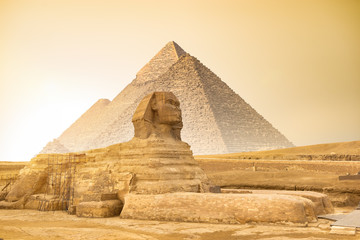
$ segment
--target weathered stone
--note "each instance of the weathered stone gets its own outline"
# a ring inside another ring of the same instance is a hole
[[[242,193],[264,194],[272,194],[287,195],[298,196],[309,199],[310,200],[314,203],[314,208],[316,216],[317,215],[324,214],[333,213],[334,209],[331,202],[326,194],[319,193],[315,192],[305,191],[293,191],[271,190],[253,190],[245,189],[247,190],[237,189],[222,189],[221,192],[224,193],[237,193],[244,194]]]
[[[143,194],[157,194],[171,192],[207,192],[210,185],[206,175],[193,158],[189,147],[186,143],[179,141],[175,141],[170,143],[165,140],[156,138],[144,139],[134,138],[132,141],[115,145],[108,147],[99,159],[105,159],[102,161],[90,162],[79,169],[76,177],[75,202],[88,201],[100,201],[103,194],[118,193],[119,199],[129,192]]]
[[[124,196],[129,193],[146,194],[157,194],[173,192],[209,192],[210,184],[205,174],[194,159],[189,145],[181,141],[180,132],[182,125],[181,112],[177,98],[171,93],[156,92],[144,97],[134,115],[133,120],[135,135],[131,141],[113,145],[103,149],[98,149],[85,152],[89,159],[93,154],[95,161],[87,163],[77,171],[74,204],[82,202],[101,201],[104,195],[112,195],[116,194],[118,199],[124,201]]]
[[[108,200],[106,201],[102,201],[98,202],[94,201],[90,202],[83,202],[79,204],[76,208],[76,214],[78,217],[99,218],[118,216],[120,213],[123,206],[122,202],[118,200]]]
[[[43,187],[46,182],[47,176],[46,172],[40,172],[38,173],[33,173],[29,174],[21,175],[20,179],[15,183],[11,190],[7,195],[6,197],[6,201],[10,202],[14,202],[19,200],[23,197],[25,196],[29,196],[37,192]]]
[[[317,220],[313,208],[313,203],[309,200],[301,197],[272,194],[267,195],[263,194],[237,194],[187,193],[168,193],[170,194],[150,195],[142,195],[130,194],[125,197],[125,204],[120,217],[123,218],[128,218],[152,220],[175,221],[196,222],[221,223],[229,223],[233,224],[240,223],[257,222],[278,223],[282,222],[301,223],[313,222]]]

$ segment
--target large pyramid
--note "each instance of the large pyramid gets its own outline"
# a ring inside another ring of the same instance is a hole
[[[171,91],[177,96],[181,104],[184,126],[182,132],[182,140],[190,144],[194,154],[206,154],[225,153],[283,148],[294,146],[285,137],[209,69],[194,57],[188,54],[174,42],[170,42],[162,49],[137,73],[136,78],[111,101],[104,99],[99,100],[62,134],[58,139],[63,146],[73,152],[103,147],[113,144],[130,140],[134,135],[131,119],[136,108],[142,98],[153,91]],[[45,147],[42,152],[50,153],[51,149]]]

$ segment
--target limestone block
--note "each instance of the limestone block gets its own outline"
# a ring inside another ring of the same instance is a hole
[[[220,223],[241,224],[251,222],[275,223],[286,222],[306,224],[304,223],[317,221],[314,211],[314,204],[309,200],[301,197],[272,194],[267,195],[261,194],[227,194],[199,193],[167,193],[169,194],[151,195],[142,195],[130,194],[125,197],[125,204],[120,216],[122,218],[168,221],[195,222]]]
[[[286,195],[297,196],[305,198],[311,200],[314,204],[314,208],[316,216],[317,215],[333,213],[334,211],[333,205],[327,195],[322,193],[307,191],[295,191],[273,190],[261,190],[239,189],[222,189],[221,192],[224,193],[243,193],[264,194],[275,194]]]
[[[24,208],[27,209],[37,210],[39,206],[40,202],[40,200],[35,198],[29,198],[28,201],[26,201]]]
[[[96,218],[100,218],[118,216],[120,213],[123,206],[122,202],[118,200],[106,200],[108,201],[103,201],[95,202],[97,201],[87,202],[83,202],[77,205],[76,210],[76,215],[79,217]]]

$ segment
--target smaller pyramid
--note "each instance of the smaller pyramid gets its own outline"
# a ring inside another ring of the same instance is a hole
[[[42,150],[40,153],[40,154],[53,153],[66,153],[70,152],[67,148],[62,145],[59,140],[55,139],[52,141],[47,143],[47,144]]]
[[[110,104],[110,100],[106,99],[100,99],[94,104],[76,121],[67,129],[64,132],[59,138],[59,141],[67,144],[63,144],[71,151],[76,151],[86,149],[88,149],[88,144],[97,134],[96,130],[98,125],[101,120],[101,117],[107,109],[108,105]],[[50,153],[47,149],[47,153]]]

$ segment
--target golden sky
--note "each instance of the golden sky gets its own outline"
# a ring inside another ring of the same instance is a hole
[[[1,108],[0,129],[0,161],[27,161],[44,147],[47,142],[57,137],[94,103],[101,98],[113,99],[124,87],[134,79],[137,72],[169,41],[175,41],[186,51],[197,58],[215,73],[246,101],[297,146],[321,143],[360,140],[360,0],[182,0],[133,0],[129,1],[77,0],[0,0],[0,104]]]

